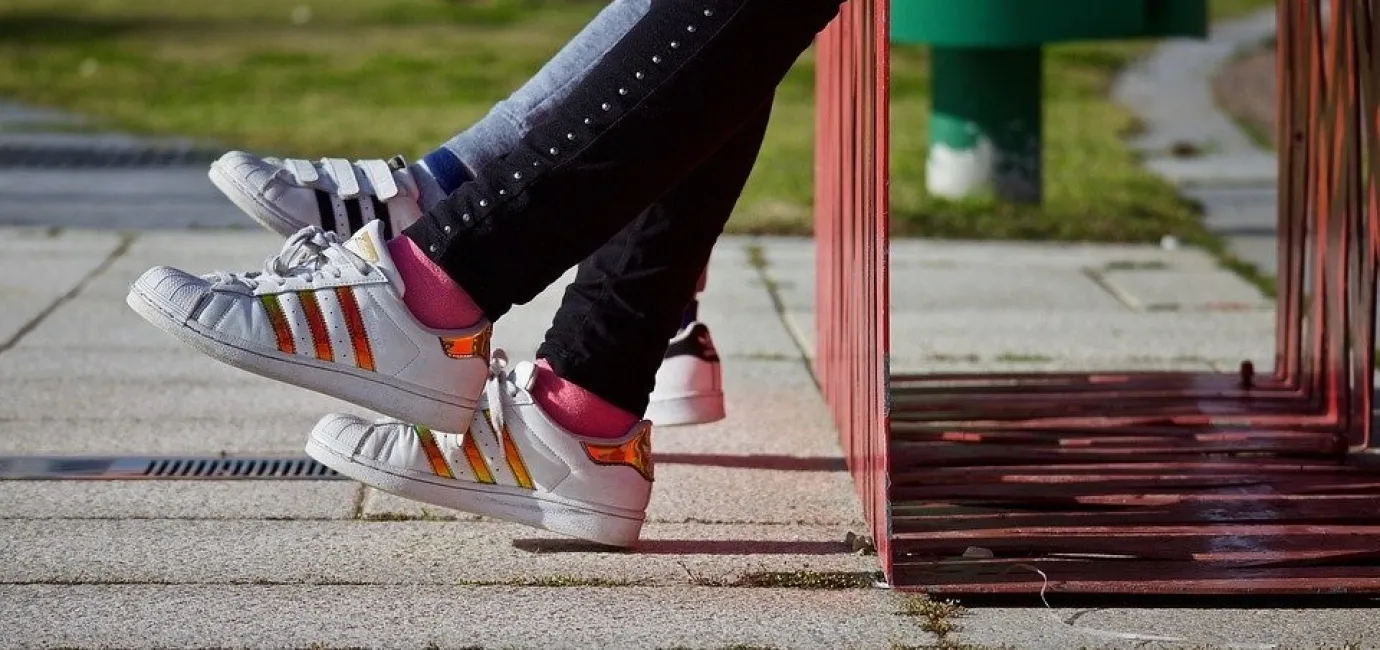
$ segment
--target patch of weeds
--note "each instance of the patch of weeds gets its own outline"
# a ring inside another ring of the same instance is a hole
[[[979,356],[975,354],[958,355],[952,354],[935,353],[935,354],[926,355],[925,359],[929,361],[951,363],[977,363],[981,360]]]
[[[763,571],[746,573],[732,578],[708,578],[696,575],[683,565],[693,585],[732,588],[767,588],[817,590],[841,590],[873,588],[878,581],[882,580],[881,574],[876,572],[840,572],[800,571]]]
[[[1055,361],[1053,357],[1039,354],[1006,352],[997,355],[996,361],[1003,363],[1038,363]]]
[[[409,521],[456,521],[459,519],[454,515],[446,515],[433,512],[423,508],[420,515],[415,515],[403,512],[392,512],[368,513],[359,518],[365,521],[384,522]]]
[[[1166,270],[1170,268],[1169,264],[1160,260],[1135,261],[1131,260],[1121,260],[1119,261],[1112,261],[1104,266],[1102,270],[1109,271],[1153,270]]]
[[[966,614],[966,610],[954,600],[936,600],[925,594],[914,594],[906,597],[902,603],[900,614],[919,619],[921,629],[938,637],[938,643],[926,647],[945,650],[956,650],[967,647],[976,647],[957,643],[949,639],[949,635],[962,629],[956,619]]]
[[[769,264],[766,258],[764,250],[762,246],[758,244],[749,244],[744,248],[749,266],[755,269],[762,270],[766,268]]]
[[[628,587],[641,585],[642,581],[622,580],[594,577],[555,575],[547,576],[522,577],[500,580],[462,580],[457,582],[457,586],[480,587],[497,587],[501,586],[520,587],[567,588],[590,587]]]
[[[1156,303],[1154,304],[1145,305],[1145,311],[1154,313],[1165,312],[1176,312],[1184,310],[1181,304],[1175,303]]]

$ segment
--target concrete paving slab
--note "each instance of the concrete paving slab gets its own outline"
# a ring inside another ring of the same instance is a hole
[[[1148,311],[1168,309],[1223,311],[1258,310],[1273,310],[1274,303],[1256,288],[1236,275],[1219,272],[1174,271],[1152,269],[1148,270],[1114,270],[1102,272],[1100,277],[1128,303],[1135,308]]]
[[[903,277],[893,277],[890,293],[891,305],[908,310],[997,310],[1028,309],[1118,311],[1128,309],[1117,298],[1102,287],[1085,270],[1043,267],[989,266],[964,265],[952,267],[931,265],[906,267]],[[787,271],[773,268],[768,270],[774,280],[780,275],[786,279],[776,284],[784,303],[790,310],[814,310],[813,269]]]
[[[571,583],[629,585],[735,584],[747,576],[769,572],[868,573],[880,570],[876,557],[857,555],[844,543],[847,530],[833,527],[775,526],[649,525],[639,546],[633,551],[612,550],[537,529],[494,521],[291,521],[132,519],[70,521],[9,519],[3,520],[10,557],[18,559],[0,568],[0,583],[215,584],[352,584],[437,585],[478,584],[529,585]]]
[[[116,251],[120,244],[120,238],[112,234],[101,235],[40,233],[32,230],[6,231],[0,237],[0,303],[0,345],[8,344],[45,311],[83,282]],[[37,270],[45,280],[39,284],[32,280]]]
[[[1006,266],[1073,269],[1102,268],[1109,266],[1156,264],[1175,269],[1191,270],[1219,268],[1218,264],[1209,254],[1194,248],[1165,249],[1157,245],[1141,244],[1108,244],[895,239],[890,242],[889,254],[891,266],[896,269],[907,269],[911,267]],[[761,239],[761,246],[769,269],[780,267],[812,267],[815,259],[814,241],[805,239],[772,237]]]
[[[647,514],[648,520],[660,523],[766,524],[785,525],[834,525],[862,532],[862,513],[849,476],[844,470],[830,470],[836,461],[829,459],[763,459],[757,463],[773,466],[802,467],[806,469],[771,469],[717,466],[709,463],[753,463],[754,459],[745,459],[672,455],[673,459],[694,462],[690,464],[663,462],[656,467],[656,481]],[[364,503],[365,516],[424,518],[440,512],[453,516],[449,510],[431,506],[372,490]],[[817,465],[824,471],[809,471]]]
[[[18,645],[78,647],[217,647],[417,648],[421,647],[564,648],[669,648],[784,647],[805,649],[876,648],[930,644],[936,640],[911,618],[894,615],[894,595],[880,590],[804,591],[794,589],[422,587],[299,586],[80,586],[26,585],[0,587],[0,636]]]
[[[222,228],[259,229],[206,180],[206,166],[195,166],[148,169],[10,169],[0,179],[0,224],[117,229]]]
[[[0,454],[29,455],[178,455],[259,454],[301,456],[308,432],[324,413],[306,411],[290,414],[264,415],[253,413],[228,416],[223,413],[193,418],[170,418],[150,417],[140,414],[123,417],[44,417],[24,419],[0,418]],[[364,416],[368,411],[357,409],[353,411]]]
[[[979,647],[1006,647],[1037,650],[1060,650],[1070,648],[1136,648],[1153,650],[1188,649],[1316,650],[1334,648],[1380,648],[1380,627],[1369,609],[1177,609],[1141,608],[1045,609],[1037,606],[1030,608],[974,608],[956,620],[963,628],[948,637],[956,644],[972,644]]]
[[[44,521],[30,526],[33,531],[51,529],[56,534],[73,527],[55,520],[74,519],[254,519],[343,519],[353,517],[361,486],[350,481],[0,481],[0,520],[34,519]],[[0,523],[0,527],[9,528],[13,522]]]
[[[317,417],[332,412],[368,412],[347,402],[285,384],[267,380],[230,386],[218,385],[190,385],[165,381],[127,381],[117,386],[97,378],[22,380],[0,378],[0,390],[7,391],[14,404],[0,406],[0,418],[38,420],[52,416],[85,419],[110,419],[119,418],[189,420],[212,418],[226,421],[244,418],[248,414],[261,418],[313,415]]]
[[[1224,312],[1202,322],[1194,322],[1186,312],[1167,312],[1142,315],[1166,324],[1158,331],[1152,322],[1129,330],[1109,324],[1105,331],[1087,322],[1070,331],[1050,323],[1048,331],[1037,324],[1059,318],[1077,323],[1077,314],[1001,314],[993,317],[999,322],[967,327],[961,324],[965,318],[978,322],[979,314],[894,314],[891,325],[891,365],[893,372],[999,372],[1093,370],[1207,370],[1208,366],[1234,368],[1244,359],[1253,359],[1259,369],[1273,362],[1273,324],[1263,322],[1267,315],[1256,312]],[[804,348],[813,354],[816,336],[813,313],[794,311],[785,314],[788,324],[799,333]],[[1247,338],[1234,340],[1229,333],[1213,334],[1202,340],[1198,329],[1185,329],[1184,321],[1206,328],[1219,328],[1222,321],[1237,323],[1232,330]],[[1145,336],[1150,342],[1136,345],[1134,337]],[[1246,318],[1245,324],[1233,319]],[[1191,338],[1182,334],[1192,330]]]
[[[144,349],[169,350],[183,346],[177,340],[146,322],[129,308],[122,295],[118,298],[76,298],[60,306],[45,319],[42,327],[37,328],[22,340],[17,347],[60,349],[64,350],[81,347],[96,347],[108,349]]]
[[[1267,361],[1273,358],[1274,314],[1259,311],[1227,313],[1212,312],[1103,313],[1094,318],[1079,313],[1023,311],[997,312],[988,311],[921,313],[894,311],[891,326],[893,364],[921,362],[939,355],[988,358],[1010,355],[1040,356],[1069,361],[1148,359],[1252,359]]]

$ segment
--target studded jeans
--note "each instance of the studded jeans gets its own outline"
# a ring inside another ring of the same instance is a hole
[[[586,257],[538,354],[565,378],[634,413],[643,412],[664,350],[726,220],[728,210],[665,209],[668,192],[692,194],[697,180],[731,172],[744,181],[756,157],[775,87],[816,35],[836,16],[841,0],[656,0],[643,18],[512,151],[478,170],[477,179],[463,186],[406,231],[495,321],[516,304],[525,303]]]

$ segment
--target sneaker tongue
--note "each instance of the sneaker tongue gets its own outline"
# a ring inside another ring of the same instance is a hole
[[[398,271],[397,266],[390,254],[382,233],[382,225],[380,221],[374,219],[360,229],[348,240],[344,243],[344,247],[379,268],[394,287],[400,298],[405,294],[405,286]]]

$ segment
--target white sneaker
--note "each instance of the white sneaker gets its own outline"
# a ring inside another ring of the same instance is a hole
[[[469,421],[487,376],[491,327],[486,321],[466,330],[434,330],[416,322],[402,301],[405,289],[381,237],[381,224],[374,222],[343,244],[340,236],[310,227],[289,238],[278,255],[268,259],[262,272],[238,273],[219,272],[200,277],[169,267],[154,267],[135,280],[126,302],[145,319],[207,355],[241,369],[334,396],[380,412],[438,428]]]
[[[286,237],[310,225],[347,237],[375,219],[381,222],[385,241],[422,217],[421,191],[406,162],[400,156],[388,160],[350,160],[325,158],[317,161],[294,159],[261,158],[242,151],[230,151],[211,164],[208,174],[211,182],[235,204],[266,228]]]
[[[660,426],[670,426],[700,424],[717,421],[725,418],[725,410],[721,364],[708,329],[703,323],[696,322],[687,326],[672,339],[657,374],[656,382],[645,417]]]
[[[312,431],[305,449],[311,457],[344,475],[384,491],[431,504],[536,527],[611,546],[630,547],[638,540],[652,488],[651,423],[644,421],[616,440],[575,436],[550,420],[529,394],[535,375],[535,365],[524,361],[509,373],[502,352],[495,350],[491,377],[472,423],[464,434],[447,433],[391,420],[372,422],[350,415],[326,415]]]

